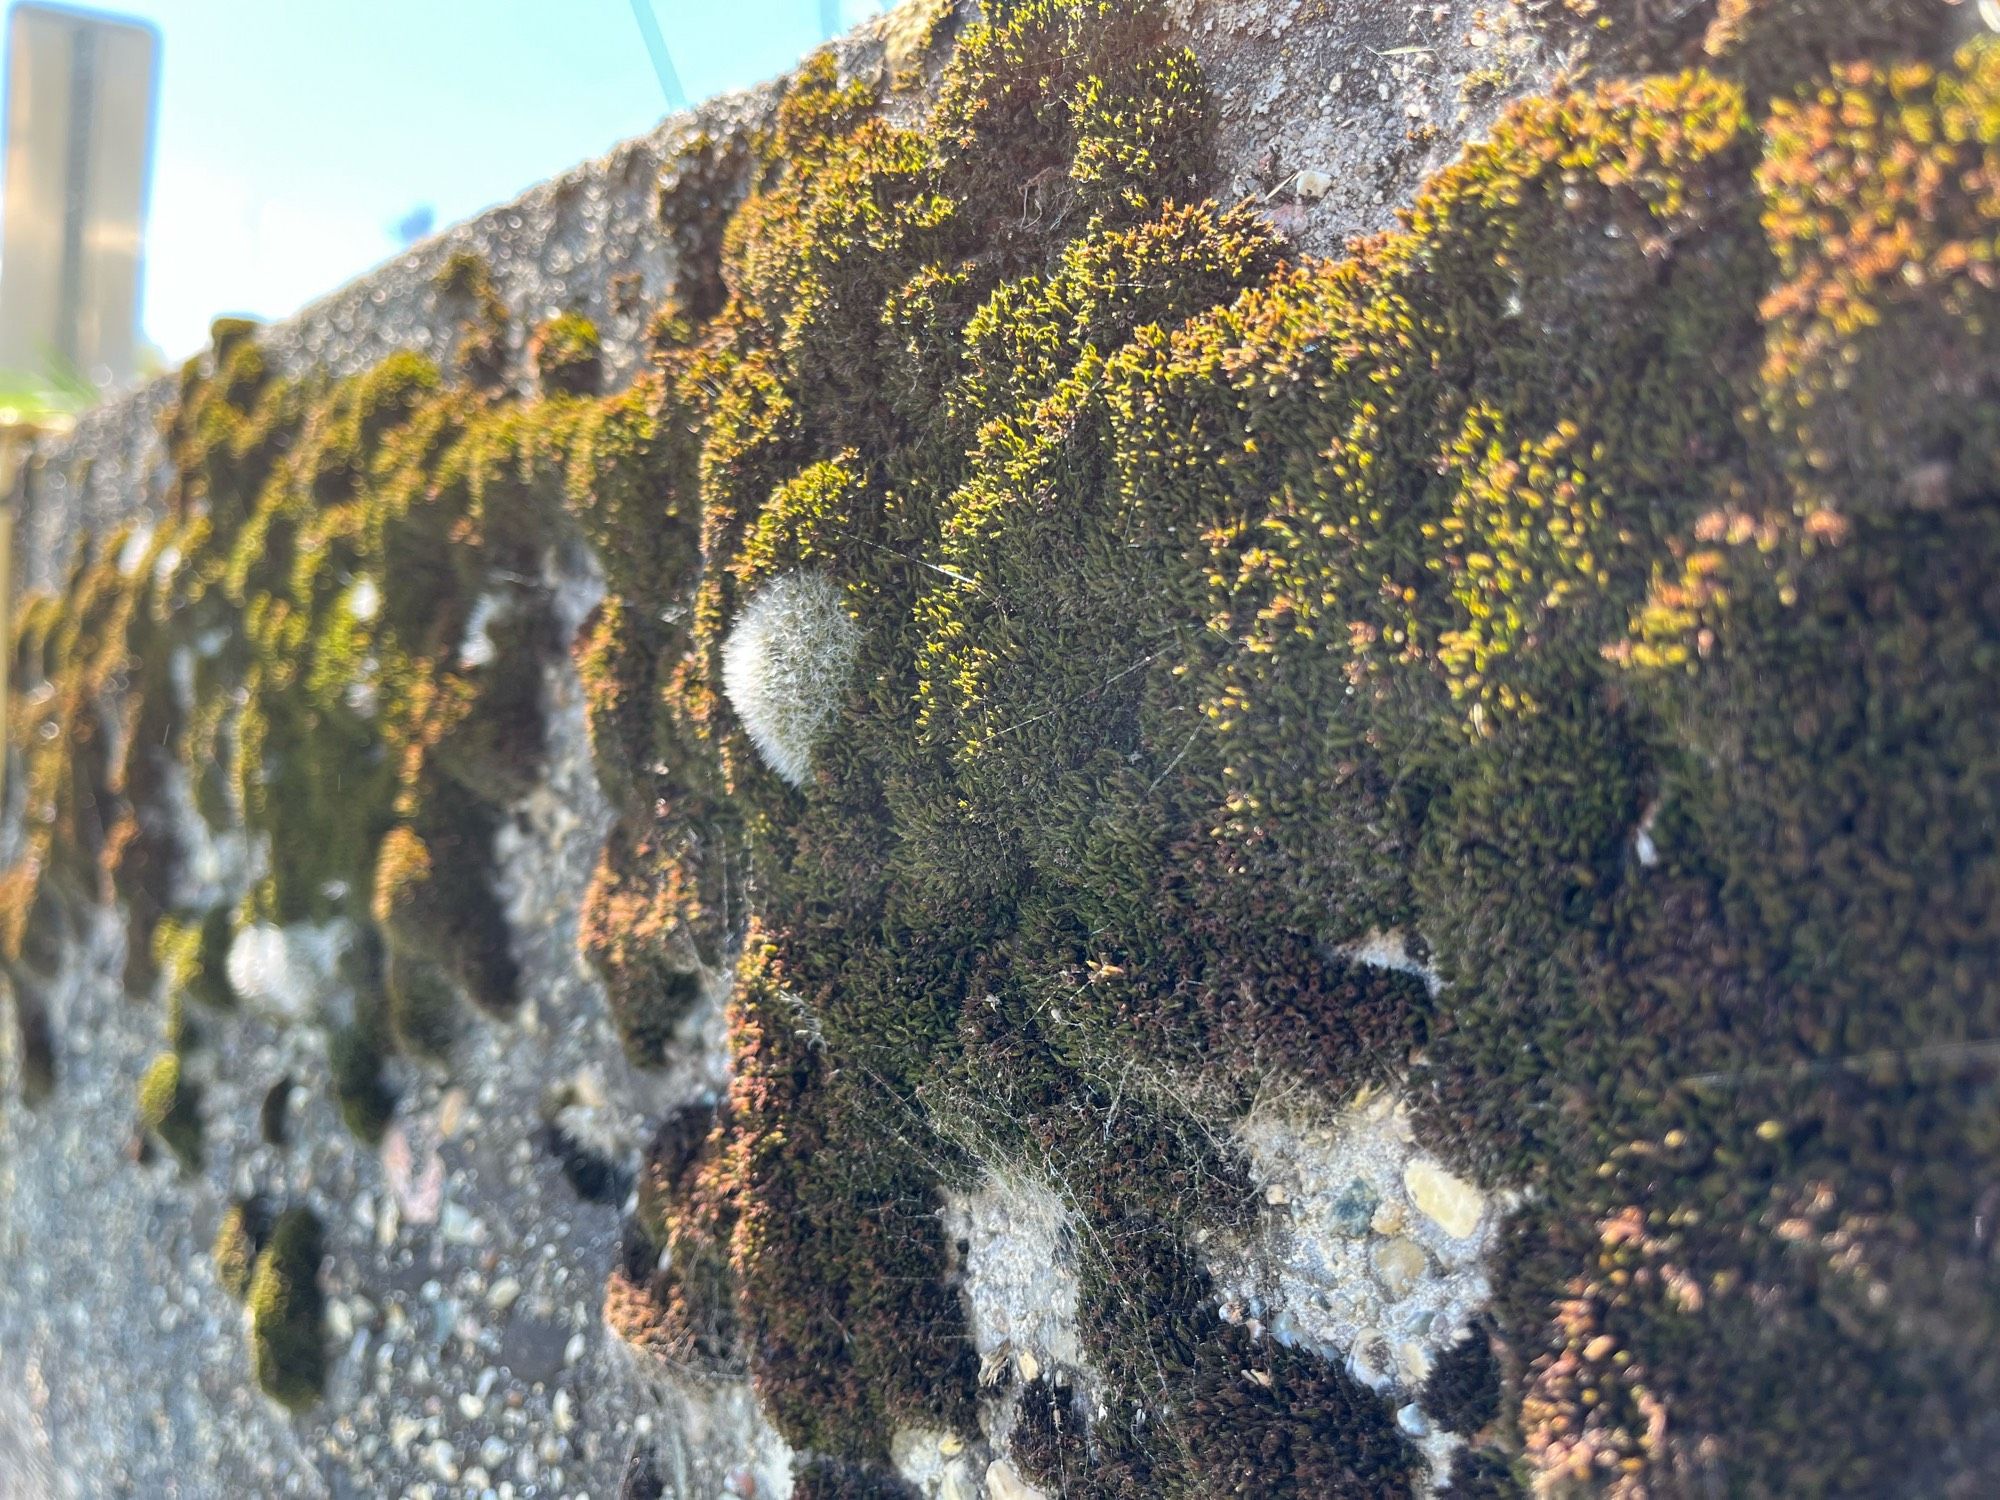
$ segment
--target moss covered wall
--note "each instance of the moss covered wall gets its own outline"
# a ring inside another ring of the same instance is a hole
[[[931,44],[942,75],[918,118],[823,56],[801,67],[760,129],[692,140],[661,206],[679,270],[648,310],[645,369],[608,379],[600,329],[579,311],[518,328],[476,256],[437,268],[461,325],[448,357],[396,354],[357,374],[278,369],[252,329],[222,326],[172,404],[158,524],[97,539],[17,624],[1,942],[29,1061],[52,952],[85,910],[115,902],[129,935],[128,985],[167,1008],[166,1052],[135,1086],[142,1121],[197,1172],[200,1112],[174,1059],[226,1018],[243,933],[341,923],[356,1006],[327,1022],[334,1089],[364,1138],[391,1119],[390,1054],[448,1058],[460,1027],[505,1023],[518,994],[493,868],[496,828],[538,777],[541,672],[568,656],[585,683],[598,779],[617,815],[582,910],[582,944],[635,1062],[661,1064],[728,974],[728,1095],[660,1129],[605,1306],[615,1331],[699,1378],[749,1376],[809,1495],[890,1494],[899,1433],[958,1433],[1051,1495],[1466,1493],[1973,1493],[1999,1469],[1993,1216],[2000,939],[1994,236],[2000,231],[2000,48],[1955,43],[1945,6],[1748,0],[1669,27],[1640,5],[1575,5],[1533,18],[1580,63],[1429,180],[1394,230],[1302,257],[1258,211],[1215,201],[1215,105],[1195,56],[1151,7],[1026,0]],[[1274,1092],[1323,1117],[1393,1096],[1416,1146],[1501,1215],[1485,1308],[1423,1375],[1372,1380],[1359,1351],[1279,1339],[1221,1293],[1214,1267],[1277,1206],[1237,1125]],[[1061,1199],[1076,1277],[1077,1369],[979,1360],[942,1204],[1005,1171]],[[266,1250],[249,1282],[272,1393],[295,1403],[313,1369],[296,1276]],[[547,560],[587,547],[607,594],[574,642],[554,628]],[[192,878],[181,800],[250,851],[228,890]]]

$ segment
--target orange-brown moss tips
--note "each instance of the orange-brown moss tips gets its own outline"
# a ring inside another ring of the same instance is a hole
[[[1778,277],[1762,308],[1767,326],[1763,374],[1766,416],[1814,498],[1843,511],[1961,503],[1989,493],[1999,452],[2000,309],[1993,227],[2000,210],[2000,48],[1980,44],[1965,50],[1953,67],[1844,68],[1814,92],[1774,104],[1768,130],[1769,148],[1758,175]]]

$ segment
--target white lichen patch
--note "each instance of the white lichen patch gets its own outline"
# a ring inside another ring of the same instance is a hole
[[[1436,970],[1411,954],[1406,936],[1399,928],[1371,930],[1355,941],[1337,946],[1332,951],[1336,956],[1364,966],[1411,975],[1422,979],[1433,998],[1441,991],[1442,982]]]
[[[795,787],[805,784],[813,753],[836,715],[862,642],[861,631],[846,610],[840,587],[822,573],[794,573],[765,583],[742,610],[722,648],[723,685],[729,701],[762,759],[777,774]]]
[[[363,574],[353,582],[346,595],[346,609],[353,619],[360,622],[371,622],[378,616],[382,600],[380,588],[372,577]]]
[[[980,1500],[984,1489],[979,1476],[987,1464],[981,1453],[958,1434],[924,1429],[900,1429],[893,1435],[890,1451],[892,1463],[902,1478],[925,1500]]]
[[[472,670],[489,665],[498,658],[499,649],[491,633],[493,625],[511,612],[512,601],[507,595],[486,591],[477,597],[466,623],[458,654],[460,669]]]
[[[340,974],[341,961],[352,935],[347,922],[335,921],[321,924],[297,923],[282,927],[260,923],[244,927],[233,939],[225,966],[230,985],[246,1004],[286,1020],[302,1020],[315,1014],[345,987]]]
[[[1390,1398],[1403,1426],[1441,1476],[1459,1439],[1435,1429],[1415,1400],[1437,1354],[1454,1342],[1491,1295],[1486,1263],[1510,1199],[1467,1180],[1418,1148],[1405,1106],[1391,1093],[1377,1091],[1330,1119],[1305,1118],[1285,1106],[1260,1106],[1238,1124],[1234,1135],[1250,1159],[1265,1205],[1249,1244],[1209,1260],[1226,1319],[1250,1324],[1280,1341],[1341,1361],[1356,1379]]]
[[[1023,1478],[1010,1460],[1003,1458],[993,1461],[987,1468],[985,1476],[986,1500],[1049,1500],[1043,1492]]]
[[[992,1386],[1009,1363],[1022,1383],[1061,1370],[1082,1390],[1095,1390],[1077,1334],[1078,1284],[1073,1222],[1060,1199],[1044,1185],[1014,1174],[991,1173],[976,1193],[946,1193],[942,1219],[949,1240],[964,1247],[960,1272],[971,1332],[981,1361],[981,1383]]]

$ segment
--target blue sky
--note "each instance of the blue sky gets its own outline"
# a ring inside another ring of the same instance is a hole
[[[224,312],[278,318],[397,252],[396,225],[422,204],[434,208],[439,226],[462,219],[656,124],[667,109],[628,0],[116,0],[105,8],[149,20],[162,34],[163,54],[143,306],[146,335],[173,361],[200,347],[210,318]],[[782,72],[819,38],[821,0],[651,0],[687,93],[696,100]],[[838,0],[843,24],[876,12],[877,0]]]

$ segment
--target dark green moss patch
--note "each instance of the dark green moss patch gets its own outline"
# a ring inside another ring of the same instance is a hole
[[[572,312],[559,315],[538,326],[530,340],[529,350],[542,390],[548,394],[589,395],[598,389],[602,374],[601,337],[595,324],[582,314]]]
[[[878,1469],[863,1468],[828,1457],[815,1455],[808,1457],[794,1469],[792,1493],[796,1500],[916,1500],[919,1491],[895,1475]]]
[[[1419,1399],[1427,1418],[1446,1430],[1466,1436],[1475,1435],[1500,1415],[1501,1367],[1485,1328],[1476,1323],[1466,1334],[1437,1355]]]
[[[210,1250],[218,1281],[228,1293],[239,1301],[247,1301],[258,1257],[271,1238],[274,1226],[270,1207],[262,1199],[233,1200],[223,1214]]]
[[[195,1173],[202,1166],[204,1130],[200,1111],[201,1093],[199,1087],[183,1076],[182,1056],[173,1050],[156,1056],[139,1081],[137,1094],[140,1128],[153,1133],[172,1151],[184,1170]]]
[[[322,1324],[323,1300],[317,1281],[322,1253],[322,1234],[319,1220],[310,1210],[294,1207],[280,1215],[265,1246],[257,1256],[248,1289],[251,1352],[256,1379],[267,1395],[296,1412],[313,1406],[324,1392],[326,1361]]]

